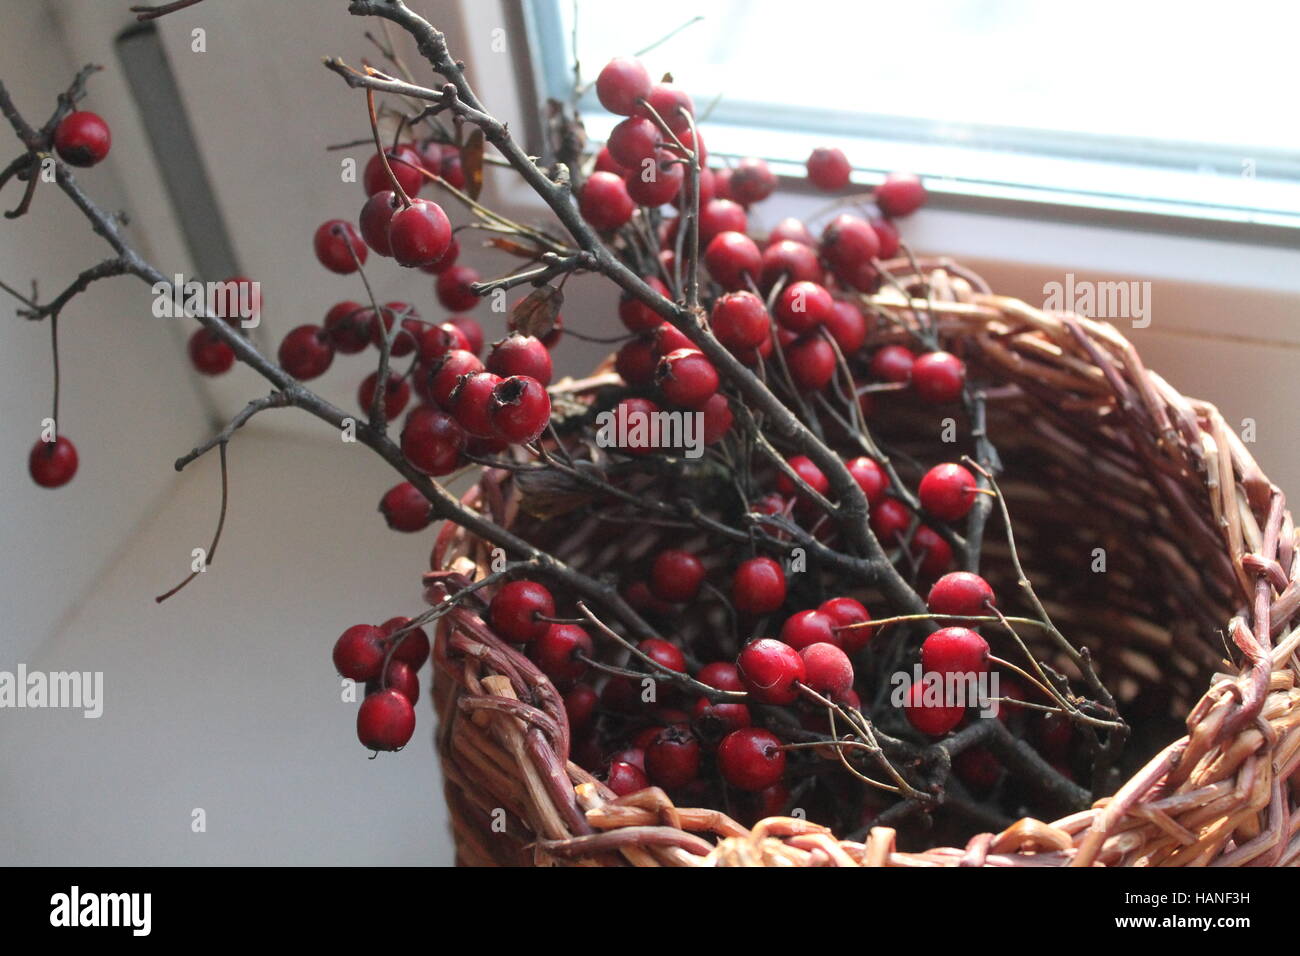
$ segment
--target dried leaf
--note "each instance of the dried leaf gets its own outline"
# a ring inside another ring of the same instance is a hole
[[[540,339],[547,335],[554,327],[564,299],[563,294],[558,287],[547,285],[536,289],[517,304],[513,309],[510,324],[512,328],[525,335],[530,335]]]
[[[489,245],[515,256],[531,260],[537,260],[542,253],[535,244],[524,244],[504,236],[496,236],[489,239]]]
[[[460,147],[460,155],[462,166],[466,179],[466,192],[472,199],[477,200],[483,188],[485,138],[481,129],[474,128],[465,143]]]

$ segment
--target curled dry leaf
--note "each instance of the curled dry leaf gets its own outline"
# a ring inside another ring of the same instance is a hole
[[[564,300],[563,294],[559,288],[548,285],[537,288],[517,304],[512,311],[511,327],[521,333],[541,339],[552,331]]]

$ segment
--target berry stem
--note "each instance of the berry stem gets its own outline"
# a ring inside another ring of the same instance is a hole
[[[373,88],[367,88],[366,94],[368,114],[375,146],[383,166],[395,193],[400,199],[404,208],[409,208],[412,204],[410,198],[406,193],[393,171],[382,143],[378,127],[378,121]],[[379,75],[368,66],[366,68],[367,75]]]
[[[193,571],[173,588],[155,598],[156,603],[162,603],[180,591],[199,575],[211,566],[223,530],[228,508],[228,490],[227,441],[221,441],[219,445],[221,484],[221,497],[218,523],[212,540],[203,562],[202,568]]]

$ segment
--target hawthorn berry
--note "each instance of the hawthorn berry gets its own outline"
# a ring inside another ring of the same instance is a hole
[[[607,147],[602,146],[596,156],[593,171],[613,173],[621,179],[627,174],[627,168],[615,160]]]
[[[414,197],[424,185],[425,178],[421,171],[424,167],[424,163],[419,152],[409,144],[402,144],[385,152],[394,177],[408,197]],[[379,153],[375,152],[370,157],[363,172],[362,183],[367,196],[371,197],[383,191],[392,191],[392,183]]]
[[[659,131],[654,122],[647,118],[632,116],[620,122],[611,130],[606,146],[610,154],[617,163],[626,168],[639,167],[642,160],[655,156],[659,141]]]
[[[512,643],[527,643],[542,637],[551,626],[549,622],[539,618],[555,617],[555,604],[550,591],[541,584],[524,579],[505,583],[492,600],[489,607],[489,619],[494,630],[506,640]]]
[[[349,274],[355,272],[367,260],[368,248],[351,224],[341,219],[333,219],[322,223],[315,232],[313,240],[314,252],[319,262],[327,269],[338,274]]]
[[[785,361],[795,387],[803,392],[814,392],[825,388],[834,376],[837,360],[833,346],[821,335],[811,334],[800,338],[785,350]]]
[[[193,332],[188,340],[187,351],[193,367],[202,374],[212,376],[223,374],[233,366],[235,359],[234,349],[215,333],[203,326]]]
[[[596,171],[583,184],[579,199],[579,210],[583,218],[595,228],[605,232],[617,230],[629,222],[635,212],[636,205],[630,195],[624,179],[613,173]]]
[[[971,572],[959,571],[946,574],[939,578],[930,589],[927,599],[927,607],[933,614],[960,616],[983,616],[989,614],[989,607],[995,604],[995,596],[992,588],[984,578]]]
[[[733,607],[739,612],[755,616],[769,613],[778,609],[784,604],[787,591],[785,573],[779,564],[771,558],[757,557],[743,562],[733,575],[731,590]]]
[[[749,291],[737,291],[722,295],[715,301],[711,313],[711,322],[714,333],[722,344],[731,349],[753,348],[762,342],[769,334],[771,320],[762,299]]]
[[[599,696],[589,684],[577,683],[565,694],[563,699],[570,730],[577,732],[585,729],[593,723],[599,702]]]
[[[629,762],[622,760],[611,760],[605,773],[605,783],[616,796],[622,797],[645,789],[650,785],[647,777],[643,769]]]
[[[527,376],[546,386],[551,382],[553,368],[549,350],[534,336],[513,333],[494,344],[486,364],[487,370],[505,378],[518,375]]]
[[[698,775],[701,759],[701,750],[699,741],[689,729],[680,725],[670,725],[659,730],[654,739],[645,749],[645,772],[650,781],[659,786],[669,790],[674,790],[693,782]]]
[[[57,154],[68,164],[79,167],[91,167],[103,160],[109,152],[111,144],[111,134],[107,123],[98,115],[92,112],[77,110],[69,113],[60,120],[55,129],[53,143]]]
[[[896,499],[887,497],[870,509],[869,525],[881,544],[888,548],[896,546],[911,525],[911,515],[906,506]]]
[[[807,227],[802,221],[794,217],[787,217],[778,222],[769,233],[767,241],[769,247],[783,241],[790,241],[810,247],[816,246],[816,241]]]
[[[464,350],[453,349],[441,357],[428,371],[428,394],[433,401],[448,412],[453,410],[453,396],[460,381],[463,377],[484,371],[483,363],[472,353]]]
[[[651,567],[650,578],[650,588],[654,595],[662,600],[677,603],[692,601],[698,594],[705,577],[705,568],[699,558],[690,552],[678,549],[667,549],[657,554]]]
[[[288,333],[279,346],[278,362],[288,374],[301,381],[313,379],[324,373],[330,366],[334,357],[334,347],[328,335],[321,326],[306,324],[297,327]]]
[[[869,223],[864,219],[846,213],[835,217],[823,231],[819,248],[822,257],[839,278],[856,286],[851,280],[857,277],[862,266],[867,265],[880,254],[879,239]]]
[[[469,316],[457,315],[449,318],[446,323],[458,329],[467,341],[466,350],[477,356],[481,353],[485,340],[483,329],[475,319]]]
[[[641,333],[654,331],[664,320],[648,305],[624,293],[620,301],[618,312],[620,319],[629,331]],[[656,276],[645,276],[644,280],[655,292],[667,298],[671,298],[670,292],[665,284]]]
[[[382,190],[371,195],[363,206],[358,218],[358,223],[361,235],[367,245],[379,255],[389,257],[393,256],[389,233],[389,229],[394,215],[402,208],[394,192],[390,190]]]
[[[492,372],[480,371],[463,376],[456,385],[450,399],[450,411],[461,426],[470,435],[483,438],[495,437],[497,433],[492,421],[492,396],[495,389],[503,380]]]
[[[385,635],[381,628],[363,624],[350,627],[342,633],[336,642],[333,651],[333,662],[338,673],[342,676],[358,682],[368,681],[379,675],[386,655]]]
[[[685,658],[680,648],[668,641],[658,638],[648,638],[638,643],[638,649],[649,658],[662,667],[675,672],[685,673],[687,669]]]
[[[710,742],[716,742],[722,734],[751,725],[751,714],[747,705],[728,701],[712,702],[707,697],[699,697],[694,705],[693,716],[697,727],[701,728],[703,734]],[[744,686],[736,666],[728,662],[715,662],[700,668],[695,677],[699,682],[721,690],[742,691]]]
[[[381,500],[380,509],[390,529],[408,533],[422,531],[434,520],[430,503],[416,487],[408,482],[403,482],[389,489]]]
[[[615,420],[632,423],[638,420],[651,421],[653,416],[662,410],[653,400],[632,396],[620,400],[614,411]],[[656,447],[648,430],[639,430],[633,431],[630,427],[626,443],[620,446],[620,450],[627,454],[638,456],[652,453]]]
[[[416,351],[427,327],[419,318],[413,307],[406,302],[394,301],[383,304],[378,316],[372,310],[368,312],[370,336],[371,343],[378,349],[382,348],[383,339],[392,336],[389,345],[391,357],[403,357]],[[402,325],[394,336],[390,334],[394,323],[400,316]]]
[[[797,650],[778,640],[767,638],[759,638],[749,642],[741,651],[736,664],[745,687],[759,702],[782,705],[793,703],[799,696],[796,685],[804,680],[806,675],[804,663]]]
[[[886,345],[874,354],[869,364],[869,372],[875,379],[895,383],[905,383],[910,380],[916,357],[910,350],[901,345]]]
[[[792,282],[808,282],[819,283],[823,277],[823,271],[815,251],[809,246],[788,239],[768,244],[762,253],[758,284],[766,293],[782,279]]]
[[[836,300],[833,304],[830,314],[823,320],[823,326],[846,357],[852,357],[865,343],[868,333],[867,320],[856,306],[848,302]]]
[[[404,696],[414,705],[419,700],[419,680],[414,670],[406,663],[394,657],[383,670],[381,675],[366,682],[365,692],[368,696],[387,688],[391,688]]]
[[[388,238],[393,257],[399,265],[410,267],[424,266],[438,262],[449,248],[452,233],[450,223],[445,213],[438,204],[417,198],[408,206],[395,212],[390,221]]]
[[[52,441],[38,440],[33,446],[29,454],[29,473],[36,484],[41,487],[48,488],[60,487],[68,483],[75,476],[79,462],[77,450],[71,440],[62,436],[58,436]]]
[[[764,160],[756,158],[747,158],[741,160],[731,172],[729,185],[731,196],[736,202],[748,206],[768,198],[775,190],[777,183],[776,176]]]
[[[807,456],[798,455],[787,459],[787,465],[806,484],[821,495],[829,494],[830,483],[817,465]],[[788,497],[797,494],[803,495],[802,489],[796,490],[796,483],[783,471],[778,471],[775,482],[777,491]]]
[[[969,628],[957,626],[939,629],[927,636],[921,647],[921,660],[923,671],[940,673],[945,675],[954,674],[984,673],[988,671],[990,650],[988,643],[977,633]]]
[[[657,355],[660,357],[681,349],[696,349],[695,344],[681,330],[666,322],[661,322],[654,332],[654,344]]]
[[[931,468],[923,477],[918,487],[918,494],[922,507],[931,514],[944,520],[953,521],[963,518],[969,513],[976,499],[977,487],[976,480],[969,470],[958,464],[946,463]]]
[[[873,508],[882,501],[889,486],[889,478],[879,464],[869,457],[860,456],[846,461],[846,467],[850,474],[861,489],[869,504]]]
[[[837,643],[819,642],[803,647],[799,652],[805,667],[804,683],[815,691],[834,700],[838,699],[852,688],[855,673],[848,657]]]
[[[918,571],[921,577],[928,579],[934,579],[946,572],[951,565],[953,553],[952,547],[944,537],[927,525],[921,524],[913,534],[911,550],[918,563]]]
[[[651,339],[640,337],[628,341],[617,351],[614,368],[629,386],[647,386],[653,383],[655,371],[659,358]]]
[[[756,280],[761,272],[761,254],[753,240],[741,233],[733,231],[718,233],[708,244],[703,257],[706,268],[713,279],[727,291],[743,289],[746,276]]]
[[[336,304],[327,312],[324,321],[324,328],[329,335],[337,352],[345,354],[354,354],[364,350],[370,342],[370,321],[371,311],[352,301],[344,301]]]
[[[414,409],[406,419],[401,434],[401,446],[403,453],[415,468],[426,474],[437,477],[449,474],[461,465],[467,439],[465,431],[455,419],[441,410],[428,406],[421,406]]]
[[[961,781],[976,795],[987,794],[996,785],[1002,774],[1002,766],[994,755],[984,747],[973,747],[956,754],[952,760],[953,770]]]
[[[423,629],[418,627],[407,630],[397,637],[392,636],[399,630],[408,626],[412,622],[409,617],[397,616],[386,621],[379,627],[385,637],[386,644],[393,647],[392,653],[393,659],[402,661],[417,672],[429,658],[431,645],[427,634]]]
[[[876,628],[857,626],[868,623],[871,619],[868,610],[858,601],[849,597],[842,596],[828,599],[821,604],[817,610],[831,619],[836,640],[829,642],[839,645],[848,655],[855,655],[869,643]]]
[[[439,274],[435,282],[435,291],[440,303],[451,312],[467,311],[477,305],[479,298],[472,288],[473,284],[480,280],[479,272],[468,266],[456,265]]]
[[[896,226],[890,220],[882,218],[876,218],[869,221],[878,238],[880,247],[879,258],[887,260],[892,258],[898,253],[900,246],[900,236]]]
[[[810,610],[798,611],[789,617],[782,626],[779,637],[781,641],[797,650],[819,643],[826,643],[839,646],[842,641],[834,629],[835,621],[831,616],[819,610]]]
[[[384,397],[385,416],[393,420],[404,410],[409,401],[411,388],[407,381],[394,372],[390,372],[386,385]],[[360,407],[368,413],[372,405],[378,380],[378,372],[374,371],[364,379],[358,391],[358,400]]]
[[[721,440],[730,429],[734,421],[734,417],[727,397],[721,393],[716,393],[710,397],[701,410],[702,414],[702,435],[705,445],[711,445]]]
[[[947,352],[937,351],[924,354],[915,359],[911,372],[911,384],[913,389],[923,400],[932,404],[946,404],[959,400],[965,381],[965,364],[957,357]]]
[[[694,117],[694,107],[690,96],[684,91],[670,83],[662,82],[654,85],[646,98],[647,103],[638,105],[636,115],[650,115],[650,108],[662,119],[674,133],[680,134],[690,130],[690,121],[682,111]]]
[[[759,728],[746,727],[732,732],[723,739],[718,748],[717,758],[719,771],[728,784],[748,792],[758,792],[777,784],[785,773],[786,755],[778,738],[769,731]]]
[[[811,331],[825,322],[833,309],[834,301],[829,292],[821,285],[807,281],[798,281],[791,284],[782,289],[773,307],[773,316],[783,326],[793,332],[802,334]]]
[[[812,184],[823,191],[832,192],[843,189],[849,184],[851,167],[845,154],[838,148],[819,147],[813,150],[806,163],[807,177]]]
[[[515,375],[499,381],[492,389],[488,402],[488,418],[494,433],[512,444],[528,444],[537,439],[546,428],[550,420],[551,404],[549,396],[544,386],[534,378],[527,375]],[[485,377],[493,373],[480,373]]]
[[[395,689],[388,688],[367,696],[358,711],[357,726],[358,737],[363,745],[369,749],[379,751],[397,751],[407,744],[413,735],[416,721],[414,708],[410,700]]]
[[[666,398],[675,405],[695,409],[702,407],[716,392],[719,384],[719,377],[712,363],[698,350],[691,348],[683,348],[672,351],[661,358],[656,367],[655,382]]]
[[[875,200],[882,213],[890,217],[900,217],[908,215],[920,208],[926,201],[927,193],[920,179],[913,174],[899,173],[889,173],[875,191]]]
[[[452,350],[471,351],[469,340],[461,330],[449,322],[445,322],[438,325],[425,326],[415,335],[420,363],[426,366],[431,366]]]
[[[653,156],[646,159],[629,171],[624,180],[628,196],[638,205],[653,208],[672,202],[681,190],[685,177],[684,167],[673,155],[665,150],[660,150]]]
[[[652,91],[652,81],[644,65],[637,59],[629,57],[619,57],[611,60],[602,68],[595,81],[596,94],[601,105],[610,112],[624,116],[632,116],[637,112],[641,100],[648,98]]]
[[[946,734],[958,725],[966,714],[963,707],[932,703],[927,705],[924,701],[924,683],[915,683],[909,691],[905,707],[905,717],[919,731],[930,736],[940,737]]]
[[[724,232],[732,231],[744,234],[748,233],[748,216],[743,206],[730,200],[716,198],[701,206],[698,229],[700,242],[705,246],[716,236]],[[674,220],[675,224],[681,220]]]
[[[549,678],[559,687],[567,687],[577,681],[586,673],[588,666],[584,658],[590,658],[594,651],[592,639],[585,629],[576,624],[553,624],[528,646],[528,655]]]

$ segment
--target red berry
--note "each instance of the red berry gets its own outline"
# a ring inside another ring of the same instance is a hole
[[[386,655],[385,634],[380,628],[372,625],[354,625],[343,632],[336,642],[333,651],[333,661],[338,674],[358,682],[368,681],[379,675]]]
[[[661,358],[656,368],[655,381],[666,398],[675,405],[695,409],[702,407],[716,392],[719,384],[718,374],[710,361],[699,350],[683,348],[673,351]]]
[[[704,256],[705,265],[712,278],[726,290],[731,291],[744,288],[746,276],[756,280],[761,270],[761,254],[753,241],[743,234],[735,231],[718,233],[708,244]]]
[[[438,262],[449,248],[451,237],[451,224],[439,204],[424,200],[415,199],[410,206],[394,213],[389,224],[389,241],[394,259],[401,265],[411,267],[428,265]]]
[[[668,641],[657,638],[649,638],[642,641],[637,645],[639,650],[662,667],[681,673],[685,673],[687,668],[685,658],[680,648]]]
[[[338,303],[327,312],[324,321],[324,328],[329,335],[337,351],[344,354],[355,354],[365,349],[370,340],[370,321],[371,311],[363,308],[358,302],[344,301]]]
[[[838,148],[819,147],[813,150],[808,159],[806,165],[808,179],[815,186],[824,191],[831,192],[843,189],[850,183],[851,166],[844,153]]]
[[[491,392],[488,412],[491,425],[498,436],[513,444],[527,444],[537,439],[546,428],[550,418],[551,405],[549,396],[544,386],[534,378],[526,375],[515,375],[498,382]]]
[[[830,315],[824,320],[824,327],[834,340],[845,357],[852,357],[865,343],[868,332],[867,320],[859,309],[851,303],[837,300],[833,304]]]
[[[606,144],[610,154],[617,163],[626,168],[639,167],[642,160],[654,156],[660,139],[659,131],[654,122],[649,119],[640,117],[629,117],[616,125],[611,131]]]
[[[763,302],[759,297],[748,291],[738,291],[725,294],[715,301],[711,314],[711,323],[715,334],[723,345],[736,350],[755,347],[769,335],[770,318]]]
[[[111,135],[108,125],[101,117],[91,111],[73,111],[66,115],[56,126],[53,139],[55,150],[65,162],[78,167],[91,167],[103,160],[108,153],[111,145]]]
[[[350,223],[339,218],[322,223],[315,232],[313,242],[315,254],[319,262],[330,271],[340,274],[349,274],[354,272],[365,263],[368,253],[367,247]]]
[[[646,789],[649,785],[649,781],[644,771],[640,768],[628,762],[619,760],[611,760],[605,775],[605,783],[617,796],[621,797]]]
[[[408,197],[414,197],[424,184],[425,178],[421,171],[424,165],[420,154],[411,145],[403,144],[386,152],[393,174]],[[363,173],[363,187],[367,195],[372,197],[383,191],[391,191],[393,187],[380,156],[377,152],[370,156]]]
[[[648,98],[652,91],[652,82],[644,65],[637,59],[629,57],[621,57],[610,60],[598,74],[595,84],[597,97],[603,107],[613,113],[624,116],[632,116],[637,112],[640,100]]]
[[[552,624],[544,633],[529,645],[528,655],[548,677],[560,687],[567,687],[581,678],[588,668],[586,661],[580,658],[590,658],[594,650],[592,641],[588,633],[580,626],[568,624]]]
[[[615,369],[629,386],[646,386],[653,383],[655,371],[659,358],[653,344],[653,340],[642,337],[628,341],[621,347],[616,356]]]
[[[590,685],[580,682],[564,695],[564,703],[569,725],[572,731],[577,732],[585,729],[593,723],[600,697]]]
[[[727,783],[739,789],[751,792],[761,791],[778,783],[784,774],[786,757],[778,738],[769,731],[758,728],[742,728],[727,735],[718,747],[718,769]]]
[[[782,277],[791,282],[820,282],[823,276],[823,270],[816,253],[810,246],[790,240],[783,240],[769,244],[762,252],[759,280],[759,286],[768,292]]]
[[[701,757],[699,741],[686,727],[671,725],[660,730],[645,752],[646,774],[653,783],[668,790],[673,790],[691,783],[698,775]]]
[[[450,398],[450,410],[462,428],[471,435],[486,438],[495,437],[497,433],[491,417],[491,402],[493,391],[504,380],[490,372],[475,372],[461,378]]]
[[[913,389],[923,400],[932,404],[946,404],[960,399],[965,380],[965,366],[961,359],[948,352],[929,352],[916,358],[912,366],[911,381]]]
[[[449,474],[461,465],[467,438],[465,431],[450,415],[429,406],[421,406],[414,409],[407,418],[401,434],[401,446],[403,453],[413,466],[428,475],[441,476]]]
[[[868,623],[871,619],[869,612],[861,603],[851,597],[836,597],[827,600],[818,607],[818,611],[830,618],[833,626],[836,640],[831,642],[843,648],[848,655],[855,655],[869,643],[876,628],[850,626]]]
[[[787,217],[779,222],[768,234],[768,246],[774,245],[782,241],[790,241],[810,247],[815,246],[816,242],[805,224],[799,219],[792,217]]]
[[[367,681],[365,690],[368,696],[390,688],[405,696],[413,706],[419,700],[419,680],[414,670],[406,663],[394,657],[383,670],[383,675]]]
[[[620,400],[614,411],[615,421],[623,421],[628,423],[629,430],[626,443],[618,448],[625,453],[638,456],[652,453],[656,448],[653,437],[648,429],[643,430],[639,429],[633,430],[634,423],[640,420],[644,422],[653,421],[653,416],[660,412],[659,406],[650,400],[637,397],[631,397]]]
[[[681,349],[696,349],[695,345],[683,332],[667,322],[663,322],[655,329],[654,338],[656,352],[660,357]]]
[[[372,750],[396,751],[402,748],[413,736],[416,720],[413,705],[407,698],[396,690],[389,688],[366,697],[358,711],[357,725],[358,737],[364,746]]]
[[[808,335],[798,340],[785,350],[785,361],[796,388],[803,392],[814,392],[825,388],[832,380],[837,364],[837,359],[833,346],[821,335]]]
[[[446,322],[459,330],[468,342],[465,348],[476,356],[481,353],[485,340],[483,330],[479,323],[470,316],[452,316]]]
[[[804,662],[795,649],[780,641],[768,638],[760,638],[748,643],[742,650],[737,660],[737,667],[747,690],[760,702],[781,705],[793,703],[799,696],[795,684],[803,681],[806,675]]]
[[[400,616],[389,619],[380,626],[388,644],[394,645],[392,659],[402,661],[417,672],[430,656],[430,643],[427,633],[421,628],[412,628],[396,638],[392,636],[395,632],[411,623],[410,618]]]
[[[837,644],[822,642],[809,645],[800,650],[800,655],[804,663],[806,675],[804,681],[809,687],[826,697],[836,700],[853,688],[854,673],[852,665],[847,655]]]
[[[879,350],[872,358],[869,365],[870,375],[879,380],[895,383],[907,383],[910,379],[916,355],[902,345],[887,345]]]
[[[842,641],[834,630],[835,622],[830,616],[818,610],[802,610],[790,616],[783,625],[780,634],[780,640],[797,650],[819,643],[826,643],[839,646]]]
[[[393,191],[385,190],[374,194],[367,200],[359,216],[359,226],[362,237],[370,248],[380,255],[387,257],[393,256],[389,235],[392,218],[401,207]]]
[[[486,364],[487,370],[504,378],[519,375],[531,377],[546,386],[550,383],[552,375],[552,360],[548,349],[535,337],[514,333],[494,344]]]
[[[394,419],[405,409],[410,397],[410,385],[394,372],[390,372],[385,390],[384,401],[385,414],[387,418]],[[370,373],[358,389],[358,400],[360,407],[368,413],[373,401],[378,379],[378,371]]]
[[[668,602],[681,603],[693,600],[698,594],[705,577],[705,569],[699,558],[687,551],[676,549],[660,551],[653,562],[650,577],[650,587],[655,596]]]
[[[630,196],[624,179],[611,172],[593,172],[583,185],[579,200],[579,210],[584,219],[597,229],[603,231],[613,231],[619,229],[629,221],[635,212],[635,204]]]
[[[871,269],[871,260],[879,256],[880,244],[875,232],[866,220],[847,214],[841,214],[831,221],[823,232],[820,245],[820,251],[823,258],[838,278],[856,288],[860,288],[864,268]]]
[[[621,299],[618,310],[620,319],[628,330],[635,332],[649,332],[654,330],[664,321],[655,311],[639,300],[625,294]],[[644,280],[654,291],[667,298],[671,298],[669,290],[660,279],[654,276],[647,276]]]
[[[785,602],[787,588],[784,571],[776,561],[765,557],[757,557],[744,562],[737,568],[732,581],[732,603],[738,612],[753,615],[767,614],[780,608]]]
[[[431,399],[445,410],[452,411],[452,398],[461,378],[484,370],[483,365],[477,357],[470,352],[462,350],[452,350],[445,354],[428,370],[428,392]]]
[[[713,444],[721,440],[730,429],[734,421],[734,417],[727,397],[720,393],[715,393],[705,404],[702,409],[703,421],[703,440],[705,444]]]
[[[890,217],[899,217],[908,215],[918,209],[925,203],[927,196],[926,191],[919,178],[913,174],[897,173],[889,173],[875,191],[875,200],[882,213]]]
[[[944,675],[957,674],[984,673],[988,671],[990,649],[988,643],[976,632],[968,628],[959,626],[939,629],[927,636],[921,646],[921,662],[925,673],[936,672]]]
[[[899,233],[895,225],[887,219],[877,218],[869,221],[876,234],[880,245],[879,258],[886,260],[893,258],[898,252],[900,247],[900,238]]]
[[[390,489],[381,499],[380,510],[392,530],[409,533],[422,531],[434,520],[430,503],[416,487],[408,482],[403,482]]]
[[[233,366],[235,359],[234,349],[215,333],[201,326],[191,336],[188,343],[188,353],[192,364],[201,374],[213,376],[225,373]]]
[[[616,161],[610,153],[607,147],[602,147],[597,154],[594,166],[594,172],[606,172],[615,174],[621,179],[628,171],[626,167]]]
[[[400,317],[402,327],[390,340],[390,355],[394,357],[404,357],[417,349],[427,327],[419,318],[413,307],[404,302],[394,301],[383,304],[381,309],[382,321],[372,310],[368,312],[371,343],[378,349],[382,347],[382,341],[390,334],[395,320]]]
[[[931,514],[944,520],[953,521],[963,518],[969,513],[976,499],[977,482],[969,470],[958,464],[946,463],[931,468],[923,477],[917,490],[922,507]]]
[[[59,436],[52,442],[38,440],[29,452],[29,473],[37,485],[47,488],[59,487],[68,483],[75,476],[78,466],[78,455],[74,445],[67,437]]]
[[[872,530],[883,546],[887,548],[897,546],[911,524],[911,515],[905,505],[893,498],[886,498],[870,509],[869,523]]]
[[[957,754],[952,760],[952,766],[959,779],[976,794],[985,794],[995,786],[1002,773],[1001,765],[991,752],[982,747],[973,747]]]
[[[943,574],[950,567],[952,560],[952,547],[943,537],[927,525],[920,525],[913,534],[911,551],[918,561],[918,571],[923,578],[933,579]]]
[[[931,588],[927,600],[927,608],[934,614],[961,616],[986,616],[989,612],[989,606],[995,604],[994,592],[986,580],[980,576],[971,572],[957,571],[940,577]]]
[[[707,247],[714,237],[724,232],[732,231],[744,234],[748,232],[748,217],[744,208],[737,203],[724,199],[714,199],[701,206],[699,224],[699,236],[701,244]],[[681,220],[674,220],[675,224]]]
[[[295,378],[304,381],[321,376],[330,366],[334,357],[334,347],[324,329],[319,326],[307,324],[299,326],[292,330],[281,343],[278,352],[278,361],[285,371]]]
[[[532,581],[520,580],[506,583],[492,599],[489,609],[489,616],[492,627],[504,639],[513,643],[526,643],[542,637],[550,627],[550,623],[538,617],[555,617],[555,604],[550,591],[542,585]]]
[[[830,485],[829,481],[815,464],[807,456],[799,455],[788,458],[787,463],[794,472],[810,487],[822,495],[829,493]],[[788,497],[796,494],[796,486],[793,480],[783,472],[778,472],[776,478],[776,488],[783,495]],[[800,489],[799,494],[804,494]]]
[[[924,684],[918,683],[911,687],[905,707],[905,714],[909,722],[919,731],[930,736],[943,736],[959,724],[965,715],[965,708],[938,704],[924,704]]]
[[[720,737],[735,730],[750,726],[752,720],[749,708],[745,704],[721,702],[713,703],[704,697],[699,697],[692,708],[693,725],[705,742],[711,746],[716,744]]]
[[[681,109],[693,116],[694,112],[693,103],[689,95],[679,88],[667,83],[660,83],[654,85],[646,98],[648,105],[677,134],[689,131],[690,123],[687,117],[682,114]],[[645,103],[637,107],[637,115],[650,115]]]
[[[435,326],[424,326],[416,337],[418,344],[419,362],[430,367],[452,350],[471,351],[470,342],[464,333],[457,327],[448,321]]]
[[[457,263],[460,252],[460,243],[453,231],[446,252],[437,260],[419,267],[421,271],[430,274],[440,274],[446,271]]]
[[[846,462],[847,469],[861,489],[869,504],[873,508],[881,502],[889,485],[888,477],[882,468],[871,458],[860,456]]]
[[[773,315],[781,325],[793,332],[801,334],[812,330],[826,321],[833,309],[834,301],[829,292],[822,285],[807,281],[799,281],[786,286],[781,292],[774,305]]]
[[[748,206],[767,198],[775,190],[777,183],[776,177],[763,159],[747,158],[740,161],[731,173],[729,186],[732,198],[743,205]]]
[[[435,291],[440,303],[449,310],[455,312],[467,311],[477,305],[479,297],[470,287],[480,279],[479,273],[469,266],[456,265],[439,274],[435,284]]]
[[[725,167],[714,170],[714,198],[734,199],[731,193],[730,184],[732,172],[731,167]]]
[[[671,154],[663,149],[630,170],[624,180],[628,196],[638,205],[654,208],[673,201],[681,190],[685,177],[684,166]]]

